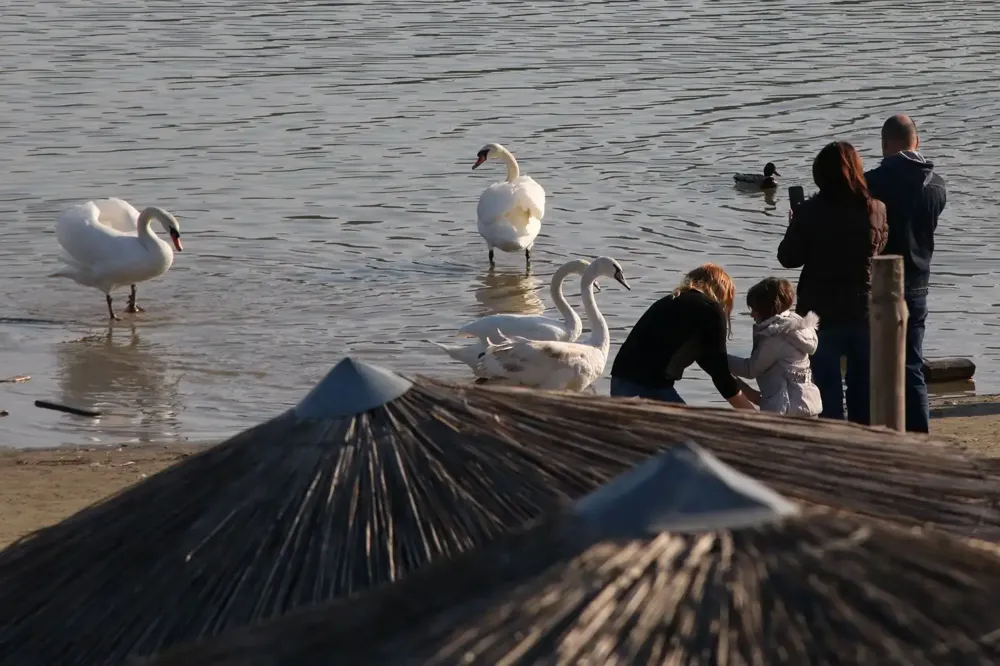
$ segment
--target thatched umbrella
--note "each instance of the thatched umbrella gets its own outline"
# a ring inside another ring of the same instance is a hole
[[[400,578],[428,562],[487,541],[591,491],[618,474],[679,441],[692,440],[708,446],[725,459],[800,499],[916,522],[934,522],[964,533],[1000,524],[994,503],[1000,487],[946,445],[839,424],[677,407],[568,394],[458,386],[425,379],[409,380],[349,359],[338,365],[296,408],[178,464],[0,552],[0,664],[111,664],[126,654],[144,654]]]
[[[721,463],[697,447],[680,446],[632,470],[581,501],[565,514],[451,560],[434,563],[400,582],[351,598],[304,610],[197,645],[182,646],[141,663],[150,666],[334,666],[451,665],[695,664],[905,666],[998,663],[1000,556],[993,546],[976,547],[948,535],[927,533],[828,509],[799,507]]]
[[[148,654],[160,648],[397,579],[433,559],[463,551],[568,503],[667,446],[666,440],[614,439],[599,421],[580,425],[570,438],[564,427],[547,423],[548,416],[516,398],[517,412],[504,412],[504,395],[428,382],[415,382],[348,358],[337,365],[294,409],[187,459],[0,552],[0,664],[36,665],[113,664],[130,654]]]

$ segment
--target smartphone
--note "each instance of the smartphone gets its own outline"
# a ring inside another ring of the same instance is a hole
[[[793,208],[802,203],[805,199],[803,186],[792,186],[788,188],[788,193],[790,205]]]

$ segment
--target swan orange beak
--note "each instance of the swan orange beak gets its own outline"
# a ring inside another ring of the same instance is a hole
[[[172,229],[169,234],[175,248],[179,252],[183,250],[183,247],[180,238],[180,233]]]
[[[477,156],[477,160],[473,166],[472,167],[473,171],[475,169],[485,162],[486,162],[487,158],[486,155],[481,154]]]

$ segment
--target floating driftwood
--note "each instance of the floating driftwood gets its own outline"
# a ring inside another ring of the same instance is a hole
[[[86,417],[99,417],[103,414],[98,410],[74,407],[48,401],[40,400],[35,400],[34,404],[36,407],[58,411]]]
[[[799,507],[693,446],[681,446],[631,471],[581,501],[566,514],[449,561],[436,562],[407,579],[360,596],[301,611],[197,645],[182,646],[140,663],[149,666],[319,666],[467,665],[704,664],[936,666],[942,664],[994,664],[998,661],[996,596],[1000,591],[1000,557],[992,546],[974,546],[948,535],[924,533],[829,509]]]
[[[409,380],[349,359],[338,365],[296,408],[178,464],[0,552],[0,653],[16,664],[112,664],[131,653],[141,655],[402,578],[429,562],[486,542],[595,489],[622,472],[683,440],[710,446],[721,457],[799,499],[917,523],[932,522],[967,535],[1000,527],[1000,485],[947,445],[843,424],[569,394],[453,385],[426,379]]]
[[[0,379],[0,383],[19,383],[27,381],[31,379],[31,377],[27,375],[18,375],[16,376]]]

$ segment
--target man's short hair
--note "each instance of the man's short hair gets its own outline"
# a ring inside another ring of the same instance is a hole
[[[886,120],[882,127],[881,135],[884,140],[899,142],[909,145],[915,144],[918,136],[916,124],[911,118],[902,114],[892,116]]]

